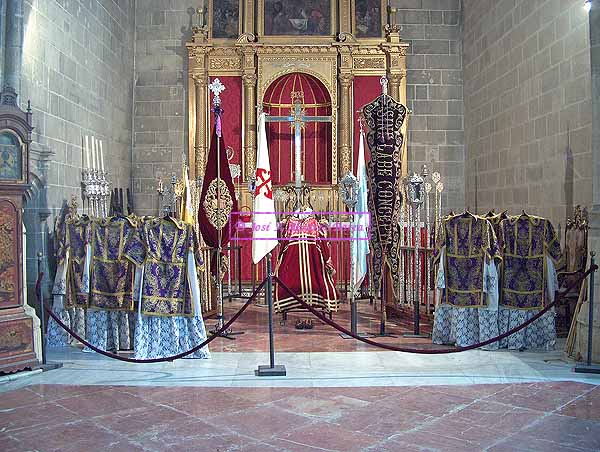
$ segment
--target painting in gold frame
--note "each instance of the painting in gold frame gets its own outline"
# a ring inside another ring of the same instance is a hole
[[[383,29],[386,19],[386,4],[381,0],[354,0],[353,17],[353,24],[354,36],[359,39],[380,38],[383,36]]]
[[[240,0],[212,0],[210,10],[211,30],[213,39],[237,39],[241,32],[240,25],[240,13],[241,9]]]
[[[262,31],[262,35],[267,36],[308,36],[323,37],[333,35],[333,11],[335,0],[261,0]]]

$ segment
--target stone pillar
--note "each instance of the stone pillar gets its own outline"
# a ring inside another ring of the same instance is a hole
[[[195,177],[203,177],[205,170],[206,161],[208,152],[208,141],[207,137],[208,121],[207,88],[208,79],[206,74],[201,73],[193,75],[195,94],[195,132],[194,147]]]
[[[245,179],[255,174],[257,145],[257,139],[256,135],[257,131],[256,116],[256,98],[255,94],[257,77],[253,72],[247,72],[242,76],[244,91],[244,142],[243,148],[244,168],[244,175]]]
[[[592,126],[593,134],[592,138],[593,178],[593,204],[590,217],[590,249],[596,251],[596,262],[600,264],[600,5],[598,1],[595,1],[589,15],[591,60],[592,102]],[[595,282],[595,323],[600,321],[600,272],[597,272]],[[600,336],[600,328],[595,330],[595,335]],[[594,355],[598,356],[599,351],[595,351]]]
[[[15,92],[19,93],[22,61],[23,35],[23,0],[8,0],[6,7],[6,46],[4,58],[4,88],[11,88]]]
[[[345,72],[339,75],[340,90],[339,99],[339,116],[338,121],[339,139],[338,150],[340,161],[340,170],[337,177],[342,177],[352,170],[352,119],[353,117],[351,109],[352,103],[352,92],[353,74]]]

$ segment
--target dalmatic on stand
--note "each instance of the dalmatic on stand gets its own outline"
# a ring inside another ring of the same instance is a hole
[[[503,220],[500,224],[500,243],[503,250],[503,261],[501,267],[501,284],[499,322],[501,333],[505,332],[529,320],[548,304],[553,302],[558,283],[554,263],[561,258],[561,247],[550,220],[524,214]],[[551,310],[527,327],[501,341],[500,346],[511,349],[538,348],[549,350],[554,348],[556,340],[555,309]]]
[[[133,318],[129,314],[134,312],[134,289],[136,282],[136,265],[141,266],[145,253],[138,231],[139,220],[133,216],[116,216],[95,220],[91,227],[91,264],[89,309],[87,313],[88,333],[88,340],[95,346],[105,350],[124,350],[132,348]]]
[[[442,292],[438,297],[439,303],[436,309],[432,337],[434,344],[454,344],[460,348],[484,341],[498,335],[498,275],[495,261],[498,257],[496,238],[491,223],[484,218],[467,213],[459,215],[448,216],[443,221],[439,242],[441,248],[438,255],[439,265],[436,286]],[[485,349],[498,349],[498,343],[492,343]]]
[[[86,215],[67,218],[64,228],[64,239],[60,241],[61,246],[58,251],[58,257],[59,261],[53,294],[57,295],[56,300],[59,313],[61,301],[69,314],[71,327],[80,337],[85,337],[87,329],[85,311],[88,305],[89,297],[89,285],[90,255],[89,248],[91,219]]]
[[[324,240],[327,236],[327,227],[319,223],[313,214],[299,214],[299,217],[293,216],[287,220],[284,236],[293,240],[283,242],[283,248],[279,255],[276,271],[277,275],[281,280],[296,296],[312,306],[327,312],[337,312],[339,301],[333,277],[334,270],[331,261],[328,241]],[[274,304],[276,312],[284,312],[297,309],[302,309],[300,304],[279,284],[276,291]]]
[[[56,252],[56,273],[52,290],[53,301],[52,306],[52,310],[67,327],[75,329],[74,309],[69,310],[65,309],[65,301],[67,293],[67,270],[69,258],[69,252],[66,243],[66,218],[62,216],[58,216],[55,226],[55,235],[54,239]],[[58,347],[67,346],[71,341],[70,336],[51,316],[48,320],[46,336],[46,343],[48,347]]]
[[[139,359],[148,359],[168,357],[189,350],[207,338],[205,327],[201,313],[200,287],[197,275],[197,267],[203,264],[199,255],[199,246],[192,226],[170,217],[147,219],[141,227],[141,239],[146,251],[142,269],[142,282],[139,294],[139,304],[135,335],[134,356]],[[211,357],[207,346],[190,355],[189,358],[207,358]]]

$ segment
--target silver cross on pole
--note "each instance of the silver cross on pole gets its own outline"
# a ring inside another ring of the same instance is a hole
[[[296,207],[298,208],[300,204],[300,197],[302,181],[301,140],[301,132],[307,122],[332,122],[332,116],[309,116],[305,115],[305,111],[302,104],[303,92],[291,92],[291,96],[293,101],[293,109],[288,116],[274,116],[266,115],[265,122],[288,122],[294,130],[295,167],[295,187],[297,198],[297,203]]]

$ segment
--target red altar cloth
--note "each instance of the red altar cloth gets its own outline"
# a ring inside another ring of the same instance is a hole
[[[327,226],[319,223],[313,215],[301,214],[305,218],[291,217],[285,225],[284,237],[290,238],[283,243],[283,247],[280,253],[276,269],[276,274],[285,285],[299,298],[311,305],[328,312],[334,312],[338,310],[339,300],[333,276],[334,272],[328,242],[324,240],[327,236]],[[276,312],[283,312],[291,310],[301,309],[300,304],[292,298],[284,288],[278,284],[275,294],[275,305]]]

